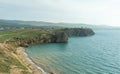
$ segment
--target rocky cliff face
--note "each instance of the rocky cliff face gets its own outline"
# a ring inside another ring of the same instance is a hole
[[[14,41],[10,42],[7,43],[14,43],[16,45],[24,47],[27,47],[32,44],[45,43],[56,43],[67,42],[68,40],[68,36],[65,32],[59,31],[61,32],[57,32],[50,34],[41,34],[35,37],[30,37],[24,38],[14,37]]]
[[[51,32],[47,33],[49,32],[41,32],[36,34],[38,35],[33,36],[18,38],[20,37],[13,37],[13,41],[10,41],[7,43],[11,43],[12,45],[12,43],[19,46],[26,47],[32,44],[45,43],[54,43],[67,42],[68,41],[68,37],[71,36],[87,36],[94,35],[95,34],[92,29],[86,28],[66,28],[62,29],[51,29],[53,30],[50,29]],[[48,29],[44,29],[46,31],[50,31]]]
[[[68,40],[68,36],[65,32],[61,31],[60,32],[56,32],[55,35],[55,41],[52,42],[56,42],[59,43],[62,42],[67,42]]]
[[[69,36],[90,36],[95,34],[93,30],[89,28],[66,28],[62,29],[59,29],[64,32]],[[59,31],[59,30],[58,29],[58,31]]]
[[[5,41],[1,43],[3,44],[0,44],[0,60],[1,58],[0,63],[0,74],[34,74],[32,73],[37,74],[43,74],[37,69],[35,68],[37,67],[32,66],[32,64],[27,61],[23,53],[23,49],[21,48],[16,48],[20,46],[24,47],[28,47],[30,45],[40,43],[55,43],[66,42],[68,41],[68,37],[71,36],[87,36],[94,35],[94,32],[90,29],[86,28],[82,29],[84,28],[66,28],[64,29],[20,29],[8,31],[3,31],[3,33],[1,32],[2,34],[0,40],[0,41],[3,40]]]

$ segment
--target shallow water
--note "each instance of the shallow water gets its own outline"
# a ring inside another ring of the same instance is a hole
[[[95,30],[96,34],[94,36],[84,37],[70,37],[68,43],[52,43],[35,45],[28,48],[27,47],[26,53],[33,58],[33,61],[37,63],[39,65],[46,71],[50,73],[61,74],[120,74],[120,30]]]

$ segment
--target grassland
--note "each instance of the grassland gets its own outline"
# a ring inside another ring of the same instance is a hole
[[[29,74],[30,74],[32,73],[28,71],[28,69],[25,64],[22,63],[19,59],[17,55],[19,54],[15,54],[13,51],[17,49],[11,46],[12,45],[4,44],[0,44],[0,74],[17,74],[15,73],[20,74],[26,74],[24,73]]]
[[[20,63],[17,59],[11,56],[7,55],[6,56],[6,52],[5,54],[2,50],[1,52],[2,49],[0,49],[0,72],[9,73],[10,73],[10,70],[12,66],[16,66],[18,68],[26,70],[27,68]]]
[[[15,72],[20,72],[16,74],[31,74],[33,73],[28,70],[28,66],[26,65],[21,61],[19,60],[22,60],[18,58],[20,57],[16,56],[20,54],[17,54],[17,47],[12,46],[8,44],[6,44],[6,41],[12,41],[14,40],[14,36],[15,37],[21,38],[34,37],[39,34],[43,33],[49,33],[50,31],[49,32],[46,30],[47,31],[42,30],[32,29],[33,30],[29,29],[17,29],[19,30],[14,30],[0,31],[0,74],[15,74]]]
[[[53,30],[49,30],[35,29],[18,29],[16,30],[10,30],[4,31],[0,31],[0,43],[4,43],[5,41],[9,41],[13,40],[14,37],[23,38],[31,37],[35,37],[36,36],[44,33],[44,34],[48,33],[46,34],[51,33],[52,33]]]

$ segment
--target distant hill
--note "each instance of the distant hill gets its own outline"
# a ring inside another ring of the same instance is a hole
[[[6,20],[0,19],[0,29],[4,27],[10,27],[21,28],[25,27],[23,28],[56,28],[67,27],[71,27],[71,28],[75,27],[73,28],[78,27],[76,28],[82,27],[86,27],[94,29],[114,29],[112,28],[116,29],[120,29],[116,27],[114,27],[103,25],[96,25],[90,24],[76,23],[54,23],[50,22],[38,21],[28,21],[14,20]]]

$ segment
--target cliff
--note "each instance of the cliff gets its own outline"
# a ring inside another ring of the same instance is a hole
[[[26,60],[22,50],[19,48],[20,46],[24,47],[28,47],[29,45],[41,43],[53,43],[66,42],[68,41],[68,37],[71,36],[88,36],[93,35],[95,34],[92,29],[86,28],[66,28],[62,29],[21,29],[5,31],[0,31],[0,74],[42,74],[39,70],[35,69],[37,68],[33,66]]]
[[[6,43],[13,44],[24,47],[26,47],[32,44],[45,43],[55,43],[64,42],[68,42],[68,37],[71,36],[90,36],[95,34],[92,29],[86,28],[66,28],[62,29],[41,29],[43,30],[39,29],[32,29],[30,32],[30,36],[28,32],[30,31],[28,30],[27,34],[28,36],[21,37],[19,36],[12,37],[12,39],[8,41],[6,41]],[[34,33],[34,35],[31,34]]]
[[[64,32],[69,36],[90,36],[95,34],[93,30],[89,28],[64,28],[57,31],[63,31]]]

